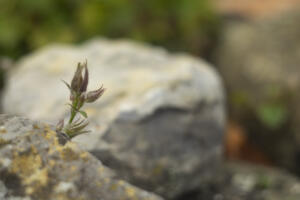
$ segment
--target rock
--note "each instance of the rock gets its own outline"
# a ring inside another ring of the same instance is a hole
[[[36,199],[40,200],[55,199],[71,199],[96,200],[100,199],[107,200],[131,199],[156,200],[160,200],[161,198],[153,194],[146,192],[131,185],[122,180],[116,178],[110,169],[102,165],[102,163],[87,152],[82,150],[74,143],[63,138],[61,134],[53,131],[49,125],[39,122],[34,122],[24,118],[5,115],[0,115],[0,199],[9,200],[16,199],[25,200]]]
[[[203,186],[193,193],[185,194],[181,199],[188,200],[201,200],[205,199],[210,200],[269,200],[281,200],[283,199],[296,200],[300,199],[300,180],[286,172],[277,169],[243,163],[231,162],[227,162],[222,164],[210,182]]]
[[[229,93],[229,99],[233,118],[238,120],[246,127],[251,143],[255,144],[265,151],[274,162],[274,163],[287,168],[295,172],[300,173],[299,167],[300,161],[300,139],[299,135],[300,127],[299,123],[300,119],[300,108],[299,104],[300,98],[299,92],[300,86],[299,69],[300,58],[299,54],[300,50],[299,41],[300,30],[299,26],[300,12],[294,12],[279,16],[271,19],[248,23],[229,23],[222,39],[217,56],[217,65],[225,80]]]
[[[208,177],[220,159],[224,124],[224,98],[222,84],[218,75],[209,65],[201,60],[185,55],[172,55],[161,49],[125,41],[110,41],[97,39],[89,42],[80,47],[68,46],[54,46],[48,47],[24,58],[17,65],[15,70],[11,72],[4,97],[4,108],[6,113],[16,113],[28,116],[35,119],[43,119],[53,122],[68,114],[64,104],[68,98],[68,92],[64,85],[59,81],[60,78],[69,81],[74,72],[76,63],[87,58],[91,80],[91,88],[97,88],[102,82],[107,90],[101,99],[94,104],[87,105],[85,109],[90,117],[92,134],[79,136],[75,141],[98,157],[105,164],[114,169],[122,178],[143,188],[169,198],[173,198],[181,193],[194,188]]]

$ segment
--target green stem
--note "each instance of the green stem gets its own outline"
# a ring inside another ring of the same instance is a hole
[[[78,102],[78,98],[76,95],[74,102],[72,103],[71,114],[70,119],[68,123],[71,124],[75,117],[77,113],[75,109],[73,108],[77,108]]]

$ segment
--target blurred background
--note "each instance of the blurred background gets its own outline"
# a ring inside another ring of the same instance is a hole
[[[241,160],[260,165],[272,166],[287,170],[296,176],[300,176],[300,34],[300,0],[154,0],[148,1],[132,0],[0,0],[0,45],[1,87],[5,86],[5,71],[9,65],[23,56],[32,52],[48,44],[57,43],[64,43],[79,44],[94,37],[119,38],[127,38],[148,43],[165,48],[172,52],[185,52],[202,58],[213,64],[223,79],[227,94],[228,123],[224,143],[224,154],[227,160]]]
[[[38,1],[30,0],[14,1],[2,0],[1,2],[0,40],[1,54],[16,58],[48,43],[55,42],[77,43],[99,35],[111,38],[116,38],[125,37],[148,42],[166,47],[172,50],[180,50],[203,54],[209,49],[213,40],[216,36],[219,22],[218,16],[211,4],[211,1],[205,0],[192,0],[188,1],[178,0],[173,1],[169,0],[142,1],[136,0],[89,0],[85,1],[79,0],[46,0]]]

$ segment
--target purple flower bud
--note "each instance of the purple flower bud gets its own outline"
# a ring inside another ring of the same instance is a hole
[[[79,100],[78,105],[78,109],[80,109],[83,105],[86,99],[86,93],[84,92],[82,93],[81,93],[78,100]]]
[[[79,97],[80,102],[81,101],[85,101],[86,95],[85,91],[83,94],[82,92],[80,96]]]
[[[87,66],[87,60],[83,65],[84,69],[85,69],[83,81],[80,88],[80,93],[85,92],[87,89],[89,76]]]
[[[100,97],[102,96],[105,90],[105,87],[104,89],[102,85],[98,90],[91,91],[87,93],[85,98],[85,102],[90,103],[94,102],[95,101]]]
[[[78,63],[76,72],[75,73],[71,82],[71,89],[76,92],[79,92],[83,81],[82,73],[83,65],[82,67],[81,63]]]

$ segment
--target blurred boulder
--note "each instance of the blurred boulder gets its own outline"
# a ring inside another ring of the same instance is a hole
[[[61,133],[57,133],[51,129],[49,125],[44,123],[31,121],[25,118],[6,115],[0,115],[0,199],[5,200],[19,199],[30,200],[73,199],[96,200],[100,199],[107,200],[117,200],[124,199],[129,200],[133,199],[150,200],[160,200],[160,197],[137,188],[115,177],[111,170],[106,167],[97,159],[87,152],[82,150],[74,143],[65,139]]]
[[[300,30],[300,12],[289,12],[271,19],[252,22],[231,22],[227,23],[217,54],[217,65],[225,80],[229,93],[229,100],[231,108],[231,116],[242,124],[246,129],[251,142],[267,153],[274,163],[286,167],[295,172],[300,173],[300,127],[299,123],[300,119],[300,97],[299,93],[300,89],[300,44],[299,40]]]
[[[300,180],[286,172],[277,169],[260,166],[257,166],[245,163],[232,162],[227,162],[222,164],[211,181],[192,193],[185,194],[183,199],[186,200],[258,200],[281,200],[285,199],[292,200],[296,200],[300,199]]]
[[[35,119],[42,119],[54,122],[67,115],[68,109],[65,104],[68,100],[68,90],[59,79],[70,80],[74,72],[77,62],[87,59],[91,79],[90,83],[91,89],[96,88],[103,84],[107,90],[101,99],[93,104],[86,105],[84,109],[88,113],[91,123],[90,127],[92,133],[76,137],[75,141],[98,157],[103,163],[117,171],[118,175],[133,184],[171,199],[196,187],[210,176],[221,157],[221,150],[224,127],[224,98],[222,84],[218,75],[210,65],[201,60],[183,54],[173,55],[162,49],[126,41],[110,41],[99,39],[86,43],[79,47],[58,45],[45,48],[20,60],[15,69],[10,73],[4,97],[4,106],[5,112],[25,115]]]

